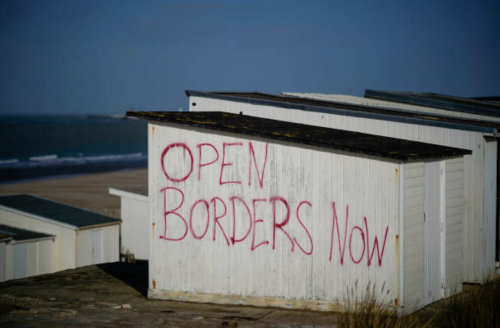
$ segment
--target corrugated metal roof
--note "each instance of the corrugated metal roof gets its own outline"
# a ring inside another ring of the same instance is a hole
[[[473,99],[456,97],[452,96],[430,93],[399,92],[393,91],[367,90],[365,92],[365,97],[417,105],[437,108],[461,112],[500,117],[500,105],[492,102],[480,101]]]
[[[42,239],[52,239],[57,236],[27,230],[13,227],[6,225],[0,224],[0,240],[3,235],[7,236],[16,241],[24,241]]]
[[[398,159],[404,161],[431,158],[441,158],[459,156],[473,153],[469,150],[447,147],[399,139],[341,130],[274,120],[264,118],[220,112],[127,112],[128,116],[143,118],[154,121],[160,121],[183,125],[193,126],[205,129],[216,130],[285,141],[296,143],[376,156]]]
[[[446,117],[434,114],[409,112],[371,106],[358,105],[341,102],[328,101],[317,99],[306,99],[297,97],[277,95],[254,92],[209,92],[186,90],[186,95],[225,100],[254,104],[271,106],[317,112],[321,112],[355,117],[359,117],[421,125],[443,127],[447,128],[495,134],[500,130],[500,124],[492,122],[487,122],[450,117]]]
[[[36,196],[23,194],[24,195],[16,195],[0,196],[0,205],[50,220],[79,228],[110,224],[119,224],[121,220],[113,218],[71,206],[45,199]]]

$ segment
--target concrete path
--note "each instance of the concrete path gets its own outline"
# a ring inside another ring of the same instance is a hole
[[[153,300],[149,300],[145,297],[147,289],[147,262],[131,264],[114,263],[85,267],[56,273],[0,283],[0,327],[59,327],[63,326],[82,327],[254,327],[335,327],[335,313],[328,313],[243,306],[202,304]]]

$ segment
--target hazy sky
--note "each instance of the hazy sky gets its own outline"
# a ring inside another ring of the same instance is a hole
[[[331,1],[130,1],[122,0],[110,1],[0,0],[0,113],[123,113],[130,108],[138,110],[170,110],[187,109],[188,103],[183,90],[259,91],[273,93],[284,91],[330,93],[338,93],[362,96],[367,89],[433,92],[467,97],[500,95],[500,1],[441,1],[435,0],[403,1],[363,1],[357,0]]]

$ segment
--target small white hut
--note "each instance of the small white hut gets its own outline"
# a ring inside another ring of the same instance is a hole
[[[462,244],[447,238],[447,231],[462,230],[464,204],[463,155],[472,153],[466,150],[378,136],[221,112],[129,112],[128,115],[148,119],[150,223],[151,239],[149,281],[149,297],[161,299],[301,308],[319,310],[335,310],[344,303],[348,289],[362,297],[368,286],[375,286],[377,296],[381,302],[410,311],[459,291],[462,283],[461,267]]]
[[[12,279],[18,279],[30,276],[47,273],[51,272],[52,243],[55,239],[55,236],[17,228],[0,224],[0,282]]]
[[[395,106],[388,108],[373,105],[371,98],[362,104],[354,104],[347,98],[341,101],[322,98],[311,99],[314,95],[304,98],[252,92],[204,92],[187,90],[185,94],[189,95],[190,111],[222,111],[266,118],[371,134],[471,150],[472,154],[464,156],[463,176],[465,189],[464,221],[461,230],[454,229],[447,232],[449,238],[453,238],[457,243],[462,245],[463,261],[460,265],[454,261],[454,271],[461,271],[464,282],[479,283],[494,275],[497,267],[495,252],[499,253],[500,227],[497,223],[497,202],[498,148],[499,124],[494,122],[500,115],[500,111],[491,109],[481,112],[476,106],[475,111],[483,114],[465,115],[465,111],[459,116],[448,110],[446,116],[443,110],[437,111],[421,111],[414,108],[403,108]],[[487,121],[483,120],[487,113],[492,118]],[[464,107],[454,104],[455,108]]]
[[[147,191],[147,187],[123,187],[119,188],[110,188],[108,193],[120,197],[122,226],[121,224],[121,252],[122,256],[128,259],[148,260],[150,247],[150,235],[148,227],[149,219],[149,204]]]
[[[115,261],[119,261],[119,231],[121,220],[35,196],[34,195],[14,195],[0,196],[0,223],[11,227],[28,230],[39,233],[55,236],[51,245],[50,257],[50,268],[46,272],[52,272],[89,265]]]

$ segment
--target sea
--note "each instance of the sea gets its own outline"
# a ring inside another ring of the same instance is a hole
[[[121,116],[63,115],[0,115],[0,184],[22,181],[42,179],[91,173],[125,170],[147,167],[147,121],[138,119],[132,119]]]

